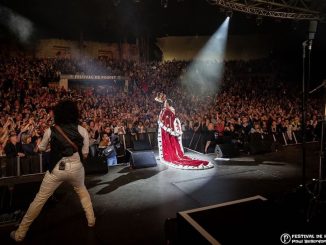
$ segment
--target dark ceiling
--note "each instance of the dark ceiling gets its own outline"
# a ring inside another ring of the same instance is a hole
[[[54,1],[38,0],[0,0],[0,7],[4,6],[29,19],[33,22],[39,37],[58,37],[63,38],[78,39],[83,32],[83,38],[89,40],[110,41],[120,39],[133,39],[140,36],[159,37],[169,35],[211,35],[223,21],[226,15],[219,7],[208,4],[206,0],[169,0],[165,8],[161,0],[58,0]],[[258,26],[255,16],[238,13],[234,13],[230,26],[230,34],[264,33],[274,33],[281,36],[283,32],[293,34],[305,32],[307,27],[307,21],[300,22],[267,18],[262,18],[262,23]],[[7,29],[3,25],[2,30]]]

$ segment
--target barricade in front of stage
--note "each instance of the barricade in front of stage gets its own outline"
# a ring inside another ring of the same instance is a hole
[[[47,153],[30,156],[9,158],[4,156],[0,157],[0,186],[4,179],[8,180],[13,177],[27,176],[31,176],[43,174],[45,169],[47,168],[48,154]],[[287,133],[277,134],[257,134],[259,133],[250,134],[247,139],[242,140],[241,146],[253,154],[263,152],[272,151],[281,146],[286,146],[292,144],[297,144],[301,143],[300,131],[296,131],[289,135]],[[127,149],[133,149],[133,141],[144,141],[153,149],[157,149],[157,132],[149,132],[147,133],[125,134],[119,134],[120,147],[117,150],[118,162],[124,163]],[[203,153],[206,142],[205,140],[206,136],[204,132],[194,132],[190,130],[183,132],[182,138],[183,146],[196,151]],[[92,146],[90,148],[90,157],[97,157],[96,147]],[[223,141],[226,137],[219,139],[221,143],[238,142],[237,140],[230,139]],[[311,142],[315,138],[310,138]]]
[[[17,188],[18,185],[23,187],[28,183],[36,182],[40,182],[43,178],[47,160],[48,155],[45,153],[22,157],[9,157],[1,156],[0,159],[0,214],[4,213],[2,212],[12,211],[15,205],[14,199],[14,192]],[[10,224],[10,220],[5,220],[0,222],[0,227],[4,223],[9,222]],[[6,215],[13,219],[19,216],[15,215]]]
[[[239,148],[243,151],[247,153],[253,154],[257,154],[276,151],[286,146],[291,145],[301,144],[302,140],[301,131],[295,131],[290,133],[267,133],[269,134],[261,133],[252,133],[248,135],[241,134],[239,138],[222,137],[222,136],[217,138],[216,141],[217,144],[223,146],[228,146],[225,148],[230,148],[229,145],[234,145],[235,148]],[[183,133],[183,146],[187,148],[201,153],[205,153],[206,137],[206,132],[201,132],[187,131]],[[307,142],[316,142],[316,136],[312,135],[306,135]]]
[[[28,176],[43,174],[43,169],[45,169],[45,166],[43,164],[45,155],[41,154],[40,154],[35,155],[22,157],[9,157],[1,156],[0,159],[0,180],[3,181],[1,180],[9,179],[13,177]]]
[[[157,132],[147,132],[147,133],[121,134],[119,134],[119,138],[124,147],[124,149],[129,149],[133,148],[133,142],[136,140],[145,141],[149,143],[152,148],[153,149],[154,149],[158,146],[157,137]]]
[[[290,145],[300,144],[302,142],[301,131],[294,131],[290,133],[287,132],[283,133],[273,133],[265,134],[255,133],[247,135],[240,135],[240,138],[222,137],[217,138],[217,144],[226,145],[231,144],[235,144],[237,149],[238,148],[245,152],[252,154],[257,154],[276,151],[281,149],[283,147]],[[201,153],[205,153],[206,137],[206,132],[195,132],[192,130],[188,130],[183,132],[182,139],[183,146],[187,148]],[[119,135],[120,141],[123,143],[124,149],[133,149],[133,141],[138,140],[147,141],[153,149],[157,149],[157,132],[149,132],[147,133],[139,133],[131,134]],[[316,136],[312,135],[307,135],[307,142],[316,142]],[[123,159],[122,155],[125,155],[121,151],[119,159]]]
[[[14,157],[10,158],[5,156],[0,156],[0,186],[6,185],[9,183],[18,183],[26,181],[30,179],[35,179],[35,176],[43,176],[46,169],[47,169],[48,153],[41,154],[37,154],[32,156],[18,157]],[[143,140],[148,141],[152,149],[157,148],[157,132],[152,133],[134,134],[136,135],[129,134],[123,135],[119,135],[120,146],[117,150],[118,159],[120,163],[124,161],[124,158],[126,154],[126,149],[133,148],[133,141],[138,140]],[[90,145],[90,152],[88,161],[94,161],[94,159],[99,157],[97,153],[96,145]]]

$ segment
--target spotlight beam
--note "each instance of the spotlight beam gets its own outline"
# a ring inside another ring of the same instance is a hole
[[[218,29],[210,38],[205,45],[198,54],[190,65],[187,72],[184,77],[182,81],[185,87],[194,91],[201,93],[206,93],[215,92],[218,87],[218,83],[223,76],[224,66],[224,61],[228,31],[230,17],[227,17],[220,27]]]
[[[0,5],[0,23],[10,30],[13,33],[17,36],[22,43],[28,43],[34,31],[34,27],[32,22],[28,19],[22,16],[8,8]]]

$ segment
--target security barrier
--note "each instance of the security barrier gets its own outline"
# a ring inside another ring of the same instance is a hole
[[[269,134],[261,133],[255,133],[246,135],[242,134],[238,135],[236,138],[221,136],[216,139],[217,144],[223,144],[234,143],[239,145],[242,150],[246,151],[251,153],[253,148],[256,146],[260,149],[263,145],[264,151],[253,151],[258,153],[261,152],[266,152],[268,147],[270,152],[276,150],[280,146],[285,146],[298,144],[302,144],[302,138],[301,131],[292,131],[294,132],[276,133],[267,133]],[[183,133],[183,146],[188,148],[199,152],[204,153],[205,149],[206,141],[206,132],[199,132],[187,131]],[[315,135],[311,134],[306,134],[306,142],[316,142],[317,139]]]
[[[157,147],[158,142],[157,141],[157,132],[146,132],[148,133],[143,133],[121,134],[119,135],[120,143],[122,143],[124,145],[124,149],[128,149],[133,148],[133,141],[138,140],[148,141],[151,146],[153,149]]]
[[[38,174],[43,172],[43,168],[42,154],[37,155],[21,157],[0,157],[0,176],[1,178],[5,178],[17,176],[24,176],[29,175]]]

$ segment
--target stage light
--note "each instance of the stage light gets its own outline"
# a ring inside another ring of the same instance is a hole
[[[223,76],[224,66],[224,58],[225,54],[229,23],[230,17],[227,17],[220,27],[218,29],[210,38],[190,65],[187,72],[182,80],[184,86],[192,91],[196,91],[197,95],[198,93],[205,94],[215,93],[219,86],[219,82]]]
[[[8,8],[0,5],[0,22],[6,27],[13,33],[15,34],[22,43],[28,43],[34,31],[34,27],[32,22],[31,21]]]
[[[226,17],[227,17],[231,18],[233,15],[233,11],[231,10],[227,10],[226,13]]]

